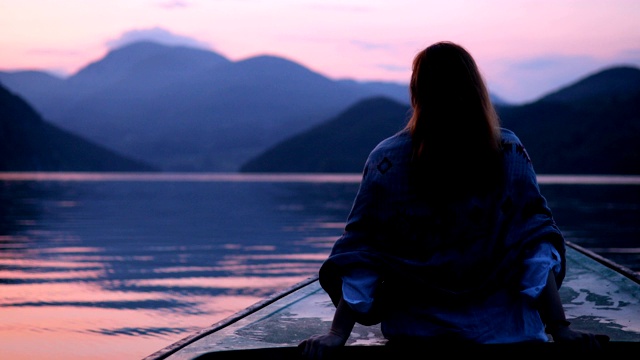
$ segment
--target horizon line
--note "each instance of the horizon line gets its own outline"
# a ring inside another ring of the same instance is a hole
[[[59,181],[63,182],[76,181],[170,181],[193,182],[294,182],[317,183],[359,183],[362,178],[362,173],[267,173],[263,172],[255,173],[225,172],[77,172],[60,172],[56,171],[42,172],[0,172],[0,181]],[[590,185],[640,185],[640,175],[610,174],[606,175],[592,174],[537,174],[538,184],[569,185],[581,184]]]

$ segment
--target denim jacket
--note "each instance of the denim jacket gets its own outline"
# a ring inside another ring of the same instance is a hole
[[[545,198],[541,195],[531,161],[523,145],[512,131],[501,128],[501,149],[505,166],[506,185],[493,194],[436,207],[420,199],[410,184],[409,171],[412,148],[410,133],[404,131],[384,140],[373,149],[366,161],[360,186],[347,221],[343,235],[336,241],[329,256],[320,269],[320,283],[336,305],[342,296],[344,278],[366,274],[366,282],[372,285],[362,292],[370,298],[371,306],[357,310],[359,323],[370,324],[382,322],[390,316],[389,308],[402,307],[420,312],[428,308],[455,312],[457,308],[466,309],[504,292],[518,293],[526,281],[522,278],[527,270],[524,264],[539,244],[546,243],[553,245],[559,265],[555,270],[558,286],[562,283],[565,271],[564,239],[553,218]]]

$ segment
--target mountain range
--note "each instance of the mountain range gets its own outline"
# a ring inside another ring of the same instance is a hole
[[[640,174],[640,68],[621,66],[600,71],[529,104],[517,106],[502,104],[496,106],[503,127],[513,130],[524,143],[538,173],[551,174]],[[285,140],[244,164],[241,172],[360,172],[368,154],[378,142],[393,134],[405,126],[410,114],[410,106],[382,97],[361,101],[333,119]]]
[[[42,116],[53,124],[124,155],[139,159],[167,171],[236,171],[245,161],[278,142],[334,116],[358,101],[371,96],[383,95],[408,103],[408,88],[404,84],[332,80],[282,57],[263,55],[232,62],[216,52],[179,46],[170,46],[149,42],[138,42],[116,49],[64,80],[39,71],[1,72],[0,82],[30,103]]]
[[[60,132],[83,140],[146,169],[166,171],[235,171],[360,172],[368,152],[380,140],[401,128],[409,117],[408,88],[406,84],[329,79],[294,62],[281,57],[265,55],[234,61],[212,51],[146,42],[139,42],[116,49],[67,78],[60,78],[41,71],[0,72],[0,83],[31,106],[33,114],[41,114],[40,121]],[[639,68],[619,66],[598,72],[529,104],[510,105],[491,94],[504,125],[517,132],[536,161],[538,173],[639,173],[640,156],[636,144],[639,136]],[[27,132],[10,135],[12,144],[20,144],[20,136],[35,137]]]

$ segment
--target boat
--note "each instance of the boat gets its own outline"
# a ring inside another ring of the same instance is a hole
[[[335,309],[328,296],[320,286],[317,276],[308,278],[221,321],[188,336],[148,356],[144,360],[210,360],[249,358],[274,360],[279,359],[299,359],[300,352],[296,345],[311,335],[323,333],[328,329]],[[584,351],[583,357],[590,355],[607,356],[626,356],[640,353],[640,274],[573,243],[567,241],[567,272],[560,293],[567,317],[574,329],[609,336],[609,341],[597,351]],[[520,344],[493,344],[456,346],[451,344],[407,346],[401,349],[388,346],[380,331],[379,326],[364,326],[357,323],[346,345],[335,354],[335,358],[351,358],[365,356],[392,356],[406,358],[421,351],[444,351],[448,354],[465,354],[497,356],[510,354],[545,355],[576,355],[581,349],[552,342]]]

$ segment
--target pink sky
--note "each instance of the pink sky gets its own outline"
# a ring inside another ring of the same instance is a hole
[[[63,0],[0,0],[0,71],[36,69],[68,75],[104,56],[109,49],[139,39],[152,39],[169,44],[191,45],[210,49],[234,61],[265,53],[285,57],[333,79],[344,78],[407,82],[410,74],[410,64],[415,53],[435,41],[450,40],[465,46],[475,57],[488,82],[490,90],[507,101],[518,102],[529,101],[603,68],[622,64],[640,66],[640,0],[449,0],[445,1],[417,0]]]

